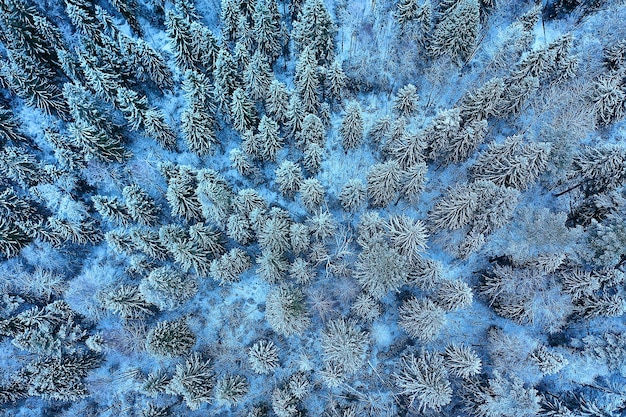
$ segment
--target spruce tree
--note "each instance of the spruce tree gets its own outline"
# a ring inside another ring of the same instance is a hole
[[[296,22],[294,22],[293,27],[292,36],[295,42],[297,50],[302,51],[309,46],[314,55],[316,62],[324,63],[332,61],[334,53],[334,37],[337,29],[330,16],[322,0],[306,0]]]
[[[262,53],[268,58],[271,63],[280,54],[282,47],[280,40],[281,33],[280,29],[280,16],[277,5],[276,0],[257,0],[255,4],[253,18],[254,24],[253,28],[255,40],[258,46],[258,51]]]
[[[241,88],[237,88],[233,93],[230,112],[234,128],[240,132],[244,132],[254,126],[257,116],[254,104],[247,95]]]
[[[459,0],[456,4],[445,11],[442,19],[435,29],[432,39],[431,48],[431,53],[435,56],[449,55],[454,61],[461,62],[469,58],[478,36],[480,27],[480,11],[478,0]]]
[[[267,95],[271,80],[273,79],[273,75],[269,65],[266,59],[258,49],[250,60],[244,71],[243,76],[247,91],[250,95],[254,101],[263,100]]]
[[[342,143],[344,150],[352,149],[358,147],[361,143],[363,139],[363,122],[360,105],[356,102],[350,102],[346,108],[345,114],[340,127],[339,132],[342,139]]]
[[[305,112],[316,114],[320,105],[319,92],[319,77],[317,64],[311,48],[307,47],[300,55],[299,60],[296,66],[295,82],[297,91],[302,101],[302,105]]]
[[[275,79],[271,83],[268,89],[268,93],[265,102],[266,111],[277,121],[281,123],[285,121],[289,102],[289,94],[285,84]]]

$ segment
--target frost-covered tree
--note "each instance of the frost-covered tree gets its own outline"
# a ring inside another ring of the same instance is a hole
[[[282,194],[292,198],[299,189],[303,179],[302,170],[300,166],[290,161],[284,160],[275,171],[277,185]]]
[[[297,21],[293,23],[293,28],[292,35],[297,49],[301,51],[309,46],[314,55],[316,62],[328,62],[332,61],[334,50],[334,37],[337,30],[323,1],[319,0],[306,0],[302,8]]]
[[[258,374],[268,374],[278,367],[279,363],[279,351],[275,344],[270,340],[261,339],[253,344],[248,350],[248,357],[250,365],[253,371]]]
[[[524,142],[522,135],[510,136],[502,143],[492,143],[487,150],[480,155],[472,168],[473,176],[478,180],[487,180],[501,186],[513,187],[521,190],[527,188],[546,169],[550,154],[550,144],[544,143]]]
[[[134,220],[143,225],[154,225],[158,219],[159,214],[159,210],[153,198],[145,191],[136,184],[124,187],[122,195],[123,194],[128,212]]]
[[[319,208],[324,201],[324,188],[319,180],[315,178],[307,178],[301,182],[299,190],[302,202],[304,206],[307,210],[311,212]]]
[[[447,346],[444,353],[444,364],[445,366],[451,374],[466,379],[476,375],[479,375],[482,369],[482,362],[480,358],[473,349],[465,345],[452,344]]]
[[[354,274],[357,280],[364,290],[375,298],[380,299],[384,297],[390,290],[396,290],[407,282],[407,260],[394,248],[381,239],[373,239],[363,250],[358,256],[355,266]]]
[[[127,159],[130,155],[124,148],[118,126],[112,122],[111,117],[105,113],[94,97],[80,85],[67,83],[64,87],[63,93],[68,103],[74,122],[70,123],[68,129],[74,140],[88,158],[97,157],[109,162],[114,161],[121,162]]]
[[[198,39],[194,39],[191,29],[191,23],[183,16],[170,9],[166,13],[166,25],[168,34],[172,41],[172,45],[175,52],[176,62],[177,66],[182,70],[191,69],[198,65],[196,58],[193,53],[194,43]]]
[[[238,88],[233,92],[230,109],[230,113],[233,123],[233,127],[240,132],[244,132],[254,126],[257,119],[256,110],[255,110],[253,101],[249,98],[246,92],[242,88]]]
[[[343,97],[343,93],[348,84],[348,79],[342,67],[342,65],[336,58],[330,65],[326,71],[325,77],[326,89],[330,97],[338,101],[340,101]]]
[[[274,61],[280,54],[282,47],[280,18],[281,18],[276,1],[274,0],[257,0],[254,5],[253,22],[253,28],[255,40],[258,46],[258,52],[266,56],[270,62]]]
[[[418,339],[423,342],[428,342],[434,340],[447,322],[445,311],[428,298],[420,299],[413,297],[403,302],[399,309],[399,325],[412,337]]]
[[[396,199],[400,189],[401,177],[401,170],[397,161],[390,160],[386,162],[373,165],[370,170],[367,176],[367,193],[373,206],[378,206],[382,207],[386,206]]]
[[[448,404],[452,401],[452,389],[444,363],[442,356],[436,352],[430,352],[423,350],[417,355],[413,353],[402,356],[400,365],[401,365],[400,373],[394,374],[396,386],[399,388],[399,394],[408,396],[410,406],[416,405],[417,410],[422,411],[428,409],[439,411],[444,406]]]
[[[274,120],[264,115],[261,119],[258,126],[259,133],[257,139],[260,146],[260,156],[263,160],[270,161],[275,161],[279,150],[283,148],[283,138],[279,135],[278,125]]]
[[[155,305],[162,310],[172,310],[177,308],[196,294],[198,290],[198,284],[196,279],[170,266],[164,266],[151,271],[147,277],[142,280],[139,286],[139,290],[147,301]]]
[[[577,184],[573,187],[582,187],[583,192],[588,196],[596,194],[609,192],[620,186],[626,178],[626,148],[619,145],[609,144],[605,144],[595,147],[586,146],[579,150],[572,160],[572,164],[568,173],[568,177],[577,181]]]
[[[249,93],[252,99],[256,101],[264,99],[268,94],[268,90],[273,77],[271,69],[265,57],[258,49],[252,56],[244,71],[243,76],[247,92]]]
[[[417,108],[417,103],[419,98],[416,87],[412,84],[407,84],[400,89],[397,93],[393,103],[393,109],[401,116],[409,116],[414,113]]]
[[[280,286],[271,290],[267,297],[266,304],[266,318],[271,327],[278,333],[287,336],[304,332],[310,323],[310,318],[306,308],[304,294],[298,289],[292,287]]]
[[[267,95],[265,99],[266,112],[275,120],[282,123],[285,122],[287,115],[287,110],[289,102],[289,93],[285,84],[275,79],[273,79],[269,85]]]
[[[166,194],[166,198],[171,208],[172,215],[182,217],[188,220],[194,219],[198,220],[202,218],[202,214],[201,205],[196,195],[197,179],[197,171],[186,165],[178,165],[164,164],[161,169],[168,185]]]
[[[360,105],[356,102],[351,102],[346,107],[346,111],[339,130],[340,135],[342,138],[342,142],[344,150],[352,149],[357,147],[362,143],[363,137],[363,118],[362,118]]]
[[[360,179],[352,179],[345,183],[340,192],[339,199],[344,209],[349,212],[355,212],[362,208],[366,200],[366,187]]]
[[[505,86],[503,79],[497,77],[490,80],[480,87],[474,90],[467,92],[462,98],[460,102],[461,116],[464,120],[475,120],[486,119],[498,114],[498,110],[502,105],[502,96]]]
[[[219,258],[212,261],[210,268],[210,275],[222,284],[235,282],[239,280],[241,275],[253,265],[250,258],[243,249],[234,248]]]
[[[192,410],[196,410],[200,408],[202,404],[211,402],[213,398],[212,392],[215,382],[214,372],[211,363],[210,359],[205,359],[199,353],[194,352],[182,363],[177,364],[174,375],[168,385],[167,389],[168,393],[182,396],[188,408]]]
[[[146,349],[153,355],[168,357],[175,357],[187,354],[196,343],[196,337],[187,324],[184,319],[170,321],[160,321],[148,332],[146,340]]]
[[[411,261],[417,259],[420,253],[424,252],[427,247],[426,241],[428,236],[423,222],[419,220],[415,221],[407,215],[393,215],[389,217],[388,226],[388,236],[391,243],[397,251]]]
[[[315,58],[313,50],[310,46],[306,46],[300,55],[296,67],[296,73],[294,78],[298,94],[301,100],[303,110],[307,113],[316,114],[320,105],[319,90],[320,82],[317,62]]]
[[[478,37],[480,26],[480,8],[478,0],[459,0],[451,7],[445,11],[441,20],[435,29],[430,46],[431,52],[434,56],[448,55],[453,59],[459,62],[463,61],[469,58]]]
[[[124,203],[119,198],[97,195],[91,197],[94,204],[94,207],[103,218],[117,225],[124,226],[130,225],[131,217]]]
[[[353,374],[359,371],[364,365],[368,348],[368,334],[360,329],[358,325],[353,321],[348,319],[341,318],[328,322],[326,329],[322,332],[321,343],[323,354],[323,359],[325,362],[341,364],[346,374]]]
[[[230,102],[233,92],[240,86],[240,82],[237,71],[237,68],[232,56],[226,47],[221,47],[218,52],[213,73],[214,87],[214,95],[217,106],[224,112],[228,112],[230,109]]]

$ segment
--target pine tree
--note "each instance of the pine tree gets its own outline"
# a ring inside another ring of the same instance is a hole
[[[246,88],[252,99],[256,101],[264,99],[267,97],[270,84],[273,78],[273,74],[265,57],[257,50],[246,67],[243,74],[244,81]]]
[[[170,90],[173,86],[173,76],[163,57],[148,43],[140,38],[134,39],[120,33],[118,35],[118,41],[122,51],[131,60],[133,68],[136,68],[138,75],[144,79],[147,75],[161,90]]]
[[[78,144],[87,155],[100,157],[105,160],[112,160],[123,161],[127,155],[126,151],[122,147],[120,134],[118,133],[119,127],[113,123],[110,116],[104,112],[103,108],[92,95],[85,90],[81,85],[68,83],[64,87],[64,94],[70,109],[74,122],[70,124],[69,129]]]
[[[297,134],[297,132],[301,130],[302,123],[306,115],[302,102],[298,94],[292,93],[289,101],[286,114],[285,129],[287,131],[288,135],[292,137]]]
[[[503,78],[493,78],[486,83],[481,87],[464,95],[460,102],[461,116],[463,120],[476,120],[485,119],[497,115],[498,110],[501,106],[502,96],[505,87]]]
[[[297,146],[301,149],[306,149],[311,144],[315,144],[322,147],[325,145],[326,139],[326,132],[323,124],[319,117],[313,114],[307,114],[302,123],[301,130],[296,135],[296,140]]]
[[[185,79],[182,87],[187,100],[187,108],[184,109],[181,115],[181,125],[186,143],[190,150],[196,154],[201,155],[209,153],[214,145],[218,143],[215,132],[215,121],[213,115],[214,108],[211,94],[209,81],[204,74],[189,69],[185,74]]]
[[[386,162],[373,165],[370,170],[367,176],[367,193],[373,206],[378,206],[382,207],[386,206],[396,199],[400,188],[401,178],[401,171],[397,161],[391,160]]]
[[[478,0],[460,0],[445,12],[442,19],[436,28],[432,38],[431,49],[431,53],[435,56],[448,55],[457,62],[461,62],[468,59],[476,42],[479,33],[480,23],[480,12]]]
[[[126,226],[130,224],[131,218],[124,203],[116,197],[109,197],[100,195],[92,196],[94,207],[103,218],[119,226]]]
[[[240,17],[239,2],[236,0],[221,0],[221,15],[222,33],[227,40],[234,41],[237,36],[237,25]]]
[[[297,20],[293,25],[292,36],[296,45],[297,50],[303,51],[308,46],[311,50],[317,62],[323,63],[332,61],[334,53],[334,37],[337,29],[330,16],[322,0],[306,0]]]
[[[400,390],[400,394],[408,396],[410,405],[413,406],[416,401],[418,402],[417,407],[418,412],[422,413],[428,408],[437,412],[452,401],[452,396],[453,392],[444,363],[442,356],[437,352],[430,352],[422,350],[418,356],[412,353],[402,357],[401,362],[402,368],[400,373],[394,375],[396,384]],[[425,320],[432,320],[432,317],[424,317]]]
[[[153,198],[136,184],[124,187],[122,194],[125,200],[128,211],[132,218],[139,223],[143,225],[153,225],[157,222],[159,215],[159,211]]]
[[[419,96],[417,94],[416,87],[412,84],[407,84],[399,90],[394,100],[393,109],[401,116],[410,116],[417,108],[417,101],[419,100]]]

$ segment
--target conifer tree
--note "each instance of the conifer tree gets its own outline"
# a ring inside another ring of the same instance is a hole
[[[334,54],[334,37],[337,29],[330,16],[322,0],[306,0],[298,16],[298,20],[293,25],[292,36],[296,45],[297,50],[302,51],[309,46],[315,58],[316,62],[323,63],[331,62]]]
[[[319,92],[319,77],[317,63],[313,54],[313,49],[307,46],[300,55],[296,68],[295,81],[297,91],[302,101],[303,110],[308,113],[316,114],[320,105]]]
[[[461,62],[469,58],[478,36],[480,25],[480,11],[478,0],[460,0],[444,12],[442,19],[436,28],[432,38],[431,49],[431,53],[435,56],[448,55],[454,60]]]
[[[273,79],[268,89],[268,93],[265,102],[266,110],[271,117],[278,122],[282,123],[286,120],[289,101],[289,93],[284,83],[277,80]]]
[[[367,176],[367,193],[371,201],[373,206],[377,206],[384,207],[391,203],[397,196],[400,186],[402,177],[400,167],[395,159],[386,162],[373,165],[370,170]]]
[[[311,144],[316,144],[322,147],[324,146],[326,139],[326,132],[323,124],[320,118],[313,114],[307,114],[302,123],[301,130],[296,135],[296,142],[299,148],[306,149]]]
[[[339,131],[342,138],[342,143],[344,150],[352,149],[357,147],[363,142],[363,122],[360,105],[356,102],[352,102],[347,105],[344,117],[341,124]]]
[[[102,112],[95,99],[81,86],[67,83],[64,88],[64,95],[69,105],[71,114],[74,120],[68,128],[77,145],[82,148],[87,157],[98,157],[106,161],[123,162],[129,155],[122,145],[117,126]]]
[[[237,36],[237,25],[240,17],[239,2],[236,0],[221,0],[221,15],[222,33],[227,40],[234,41]]]
[[[137,185],[135,184],[124,187],[122,194],[125,200],[128,211],[132,218],[139,223],[143,225],[154,225],[158,219],[159,211],[154,200],[147,192]]]
[[[256,110],[253,103],[242,88],[238,88],[233,92],[230,112],[234,128],[240,132],[244,132],[253,127],[256,121]]]
[[[236,66],[228,49],[222,46],[219,51],[217,57],[214,72],[213,70],[214,88],[214,95],[217,106],[224,112],[228,112],[230,108],[230,102],[233,92],[240,86]]]
[[[288,135],[293,137],[297,132],[301,130],[302,123],[306,115],[302,102],[298,94],[292,93],[289,99],[289,102],[287,108],[285,126],[285,130],[287,131]]]
[[[332,63],[327,69],[325,78],[326,88],[331,98],[340,101],[343,96],[343,90],[347,87],[348,79],[343,70],[341,63],[336,59]]]
[[[404,116],[410,116],[417,108],[417,102],[419,98],[417,94],[416,87],[412,84],[407,84],[399,90],[394,100],[393,108],[399,115]]]
[[[257,139],[261,148],[261,158],[264,160],[275,161],[278,152],[283,146],[283,139],[279,136],[278,124],[272,119],[264,115],[261,119],[258,128],[259,131]]]
[[[536,180],[546,167],[548,162],[550,151],[550,145],[546,143],[524,143],[522,137],[518,135],[507,138],[503,144],[492,144],[478,159],[472,168],[473,176],[478,179],[491,181],[497,185],[502,185],[519,189],[523,189]]]
[[[182,16],[169,9],[166,13],[166,25],[169,37],[172,39],[172,45],[175,52],[176,64],[182,71],[194,68],[197,64],[193,51],[194,44],[197,40],[193,38],[190,22]]]
[[[269,88],[273,75],[269,65],[265,58],[258,49],[251,58],[243,73],[244,82],[247,90],[253,100],[258,101],[263,99],[267,96]]]
[[[199,155],[208,154],[211,150],[213,145],[218,143],[215,133],[215,121],[212,113],[214,110],[209,82],[205,75],[199,72],[192,70],[188,70],[185,74],[185,79],[182,87],[187,100],[187,106],[183,111],[181,115],[181,125],[186,143],[190,150]]]
[[[276,0],[257,0],[254,7],[253,22],[254,37],[258,46],[258,51],[266,56],[270,62],[274,61],[279,55],[282,47],[280,39],[281,34],[280,21],[280,16],[277,5]]]

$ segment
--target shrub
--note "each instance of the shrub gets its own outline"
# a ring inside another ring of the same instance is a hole
[[[148,333],[146,341],[146,349],[153,355],[169,357],[175,357],[187,354],[196,343],[196,337],[183,319],[172,321],[162,321],[157,323]]]

